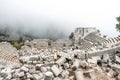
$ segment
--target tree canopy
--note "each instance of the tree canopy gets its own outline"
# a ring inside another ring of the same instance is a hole
[[[116,18],[118,22],[118,24],[116,24],[116,28],[120,33],[120,16]]]

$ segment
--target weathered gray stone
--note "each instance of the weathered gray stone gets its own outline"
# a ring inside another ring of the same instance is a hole
[[[89,64],[90,63],[94,63],[93,64],[97,65],[97,61],[102,59],[99,57],[101,56],[95,56],[90,59],[88,59]]]
[[[11,68],[4,68],[6,69],[2,69],[0,72],[0,75],[1,77],[11,79],[11,70],[12,72]]]
[[[33,75],[29,74],[31,73],[26,73],[27,78],[33,78]]]
[[[106,62],[106,63],[110,60],[110,56],[108,54],[104,54],[102,57],[102,62]]]
[[[15,73],[15,77],[20,78],[18,77],[23,77],[25,75],[24,72],[18,72],[20,73],[16,72]]]
[[[76,70],[75,73],[76,80],[85,80],[83,75],[83,71],[79,69],[80,70]]]
[[[115,57],[115,61],[118,63],[120,63],[120,57],[116,55]]]
[[[120,65],[116,64],[112,64],[114,65],[111,65],[112,70],[113,69],[118,73],[120,73]]]
[[[43,66],[40,68],[41,72],[46,72],[47,70],[47,68]]]
[[[48,70],[45,74],[45,76],[53,77],[53,73],[49,71]]]
[[[43,80],[52,80],[53,74],[53,73],[49,71],[45,73],[45,79]]]
[[[68,69],[70,67],[68,63],[65,63],[64,65],[63,63],[64,69]]]
[[[72,68],[73,70],[74,68],[74,70],[79,68],[80,66],[80,61],[76,59],[73,63]]]
[[[38,61],[39,60],[39,56],[32,56],[28,59],[31,61]]]
[[[52,71],[55,76],[58,76],[62,71],[55,65],[54,64],[51,68]]]
[[[107,74],[108,76],[112,78],[116,76],[118,74],[116,72],[111,69],[110,70]]]
[[[33,74],[33,79],[36,80],[40,80],[44,77],[37,74]]]
[[[61,73],[63,79],[68,79],[69,77],[69,71],[65,70]]]
[[[1,77],[5,78],[9,75],[6,73],[0,73],[0,75]]]
[[[36,64],[36,68],[35,66],[36,70],[40,70],[42,65],[44,64]]]
[[[21,68],[22,71],[28,72],[29,70],[27,67],[23,66]]]
[[[89,71],[85,71],[84,74],[85,77],[90,77],[88,78],[94,79],[95,77],[95,71],[93,70],[87,70]]]
[[[75,77],[74,76],[70,76],[69,79],[70,80],[75,80]]]
[[[64,64],[65,60],[66,62],[66,58],[67,57],[63,56],[61,58],[56,61],[56,63],[60,65]]]
[[[57,77],[52,80],[63,80],[61,78]]]
[[[36,69],[34,68],[30,69],[29,70],[30,75],[31,74],[35,74],[36,73]]]
[[[88,65],[89,64],[85,61],[80,61],[80,67],[82,68],[86,68]]]
[[[0,77],[0,80],[4,80],[4,78]]]
[[[120,73],[116,78],[116,80],[120,80]]]

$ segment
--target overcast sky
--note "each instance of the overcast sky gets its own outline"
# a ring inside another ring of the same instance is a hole
[[[3,25],[9,25],[16,28],[21,27],[25,30],[32,30],[38,32],[36,31],[45,30],[49,25],[49,29],[52,29],[53,27],[64,31],[64,32],[68,32],[68,33],[72,31],[77,27],[95,27],[101,30],[102,33],[110,36],[114,36],[118,35],[118,33],[115,28],[116,22],[117,24],[116,17],[119,16],[120,16],[120,0],[0,0],[0,24]]]

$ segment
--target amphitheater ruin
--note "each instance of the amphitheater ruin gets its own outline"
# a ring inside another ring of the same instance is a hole
[[[25,41],[25,45],[21,47],[22,48],[18,50],[11,45],[10,43],[6,42],[1,42],[0,45],[0,80],[120,80],[120,36],[115,37],[113,38],[100,34],[100,31],[93,27],[87,28],[82,27],[80,28],[76,28],[74,32],[72,33],[70,38],[66,39],[59,39],[55,41],[54,41],[47,39],[34,39],[31,41],[27,40]]]

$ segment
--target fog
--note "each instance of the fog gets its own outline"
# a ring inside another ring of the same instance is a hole
[[[117,36],[118,34],[118,33],[115,28],[116,22],[117,24],[116,17],[119,16],[120,16],[120,4],[119,6],[120,0],[77,0],[0,0],[0,28],[3,29],[10,29],[11,32],[9,33],[13,36],[20,36],[15,33],[20,32],[26,34],[28,34],[42,38],[51,38],[53,37],[58,38],[62,38],[67,36],[77,27],[95,27],[98,29],[100,29],[103,34],[111,36]]]

